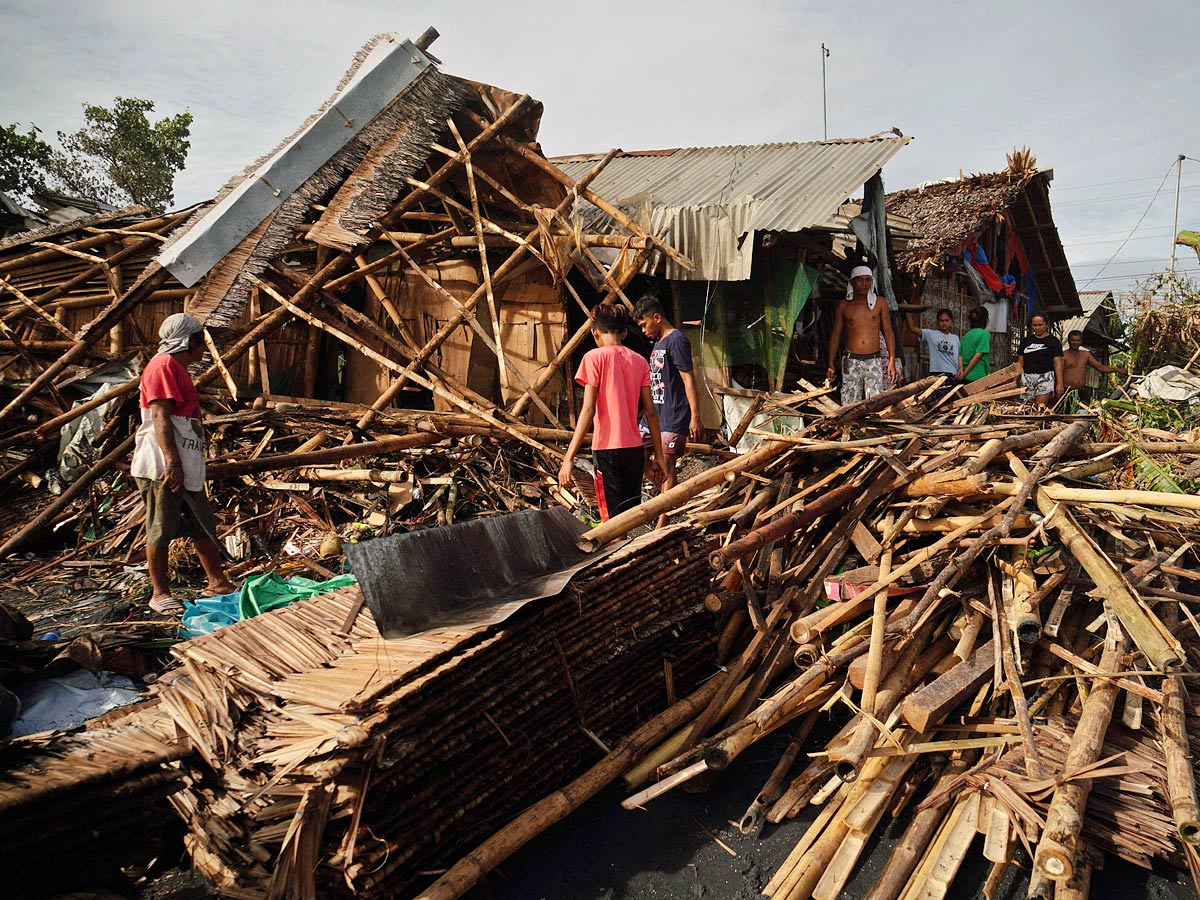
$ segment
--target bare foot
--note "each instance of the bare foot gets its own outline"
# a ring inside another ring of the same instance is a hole
[[[214,596],[223,595],[233,593],[238,590],[237,586],[231,581],[227,579],[221,582],[214,582],[210,581],[207,586],[207,590]]]

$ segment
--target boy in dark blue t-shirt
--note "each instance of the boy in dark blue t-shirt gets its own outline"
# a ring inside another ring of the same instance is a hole
[[[676,462],[684,451],[689,435],[694,441],[702,438],[704,430],[700,415],[698,395],[693,373],[692,354],[689,339],[665,318],[663,307],[654,296],[646,296],[635,305],[634,317],[639,327],[654,344],[650,359],[650,386],[653,403],[659,418],[666,475],[660,489],[665,491],[676,485]],[[659,517],[656,527],[664,527],[667,518],[665,514]]]

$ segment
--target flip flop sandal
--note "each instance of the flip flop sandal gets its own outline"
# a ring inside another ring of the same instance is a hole
[[[184,605],[178,600],[173,597],[169,597],[152,600],[148,603],[152,610],[160,614],[169,616],[182,615],[185,610]]]

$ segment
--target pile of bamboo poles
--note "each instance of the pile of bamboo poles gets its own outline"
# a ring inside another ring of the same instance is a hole
[[[197,866],[225,895],[266,898],[281,883],[291,883],[294,896],[330,896],[351,890],[362,896],[402,896],[504,820],[573,776],[643,721],[694,688],[710,671],[716,634],[703,604],[708,565],[693,528],[678,526],[643,536],[584,570],[561,595],[529,603],[503,623],[440,629],[400,640],[381,640],[368,613],[354,616],[356,589],[348,589],[239,623],[176,647],[185,676],[160,692],[160,702],[197,751],[187,762],[189,785],[171,800],[190,827],[187,842]]]
[[[856,406],[837,408],[819,396],[806,400],[809,425],[796,436],[772,436],[757,450],[717,467],[584,535],[583,545],[601,544],[672,508],[711,530],[712,588],[705,603],[721,623],[717,674],[685,724],[624,773],[628,808],[641,807],[684,782],[716,776],[759,740],[781,729],[792,729],[784,754],[738,825],[747,836],[814,807],[819,814],[765,889],[774,900],[839,897],[860,862],[868,841],[885,820],[906,813],[910,823],[868,895],[873,899],[956,896],[953,880],[967,854],[978,847],[994,868],[983,890],[990,898],[1012,864],[1032,867],[1031,896],[1083,897],[1094,855],[1105,851],[1146,867],[1158,861],[1194,868],[1200,833],[1187,717],[1195,712],[1184,670],[1200,658],[1194,543],[1200,541],[1200,501],[1194,495],[1105,488],[1095,482],[1088,422],[996,414],[983,395],[938,398],[928,380]],[[421,895],[422,900],[451,900],[542,826],[522,818],[484,843]],[[1123,452],[1195,454],[1200,444],[1135,440]],[[830,718],[834,738],[814,742],[816,724]]]
[[[351,540],[447,524],[505,512],[559,505],[595,517],[594,500],[585,490],[563,491],[556,482],[557,462],[469,416],[428,411],[393,411],[383,419],[391,433],[377,440],[296,452],[315,434],[335,435],[353,423],[361,408],[315,409],[281,398],[265,409],[244,411],[214,420],[210,493],[219,536],[231,548],[230,575],[239,580],[266,570],[324,579],[336,572],[341,560],[321,554],[321,545],[332,536]],[[131,478],[115,473],[95,483],[93,495],[54,520],[55,527],[90,532],[96,537],[33,560],[14,560],[8,577],[16,585],[63,577],[63,563],[136,561],[145,546],[145,508]],[[37,510],[24,509],[7,536],[37,529]],[[565,431],[521,425],[515,427],[546,440],[565,441]],[[177,581],[200,573],[183,571]]]

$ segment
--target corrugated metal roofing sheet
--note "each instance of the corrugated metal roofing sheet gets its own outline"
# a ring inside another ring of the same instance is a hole
[[[697,265],[691,274],[667,261],[666,272],[668,278],[699,280],[743,280],[749,277],[753,242],[742,237],[757,231],[798,231],[828,222],[844,202],[911,140],[899,136],[867,139],[682,149],[625,154],[613,160],[591,185],[594,190],[652,228]],[[558,157],[552,161],[571,177],[579,179],[599,161],[600,155]],[[594,227],[604,227],[603,218],[595,209],[583,209],[580,214]]]
[[[1071,331],[1078,330],[1085,333],[1085,345],[1089,338],[1108,342],[1114,339],[1108,333],[1107,324],[1102,321],[1094,321],[1095,315],[1102,305],[1114,298],[1111,290],[1078,291],[1083,315],[1059,321],[1059,328],[1064,342]],[[1109,307],[1115,312],[1115,306],[1110,302]]]

